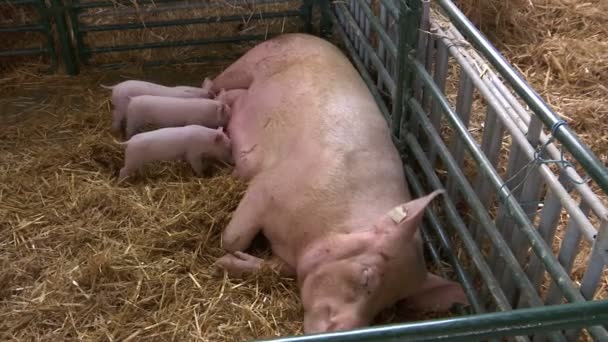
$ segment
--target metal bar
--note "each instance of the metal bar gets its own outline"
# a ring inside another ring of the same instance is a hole
[[[586,270],[582,280],[580,289],[583,296],[588,300],[592,300],[594,296],[602,276],[605,265],[608,264],[608,218],[604,218],[601,222],[600,230],[598,237],[593,246],[587,269]]]
[[[40,48],[30,48],[24,49],[4,50],[0,50],[0,57],[9,56],[29,56],[34,55],[45,54],[49,52],[48,48],[44,47]]]
[[[461,72],[457,96],[456,111],[460,118],[462,123],[467,127],[469,126],[471,110],[472,108],[474,86],[470,78],[466,73]],[[464,163],[464,148],[463,144],[457,135],[455,133],[452,138],[451,148],[451,152],[459,167],[462,168]],[[449,177],[447,184],[447,191],[450,197],[457,203],[459,197],[454,182],[453,177]]]
[[[380,0],[381,4],[388,9],[388,13],[395,19],[399,17],[399,7],[394,4],[393,0]]]
[[[343,19],[344,23],[348,25],[348,27],[352,28],[353,35],[358,38],[357,40],[361,42],[362,50],[366,52],[370,57],[372,63],[382,78],[385,79],[388,90],[392,93],[395,91],[396,86],[394,82],[390,76],[388,72],[384,67],[382,61],[375,52],[372,47],[366,39],[362,39],[364,34],[360,27],[356,25],[355,20],[351,13],[347,11],[346,7],[342,4],[339,3],[335,5],[342,10]]]
[[[202,62],[235,60],[242,56],[240,55],[233,55],[211,56],[203,56],[180,59],[157,60],[147,61],[142,64],[147,67],[168,65],[175,64],[181,64]],[[123,68],[132,64],[128,63],[105,63],[94,66],[97,68],[103,70],[107,70]]]
[[[51,25],[50,18],[49,20],[50,15],[49,10],[54,13],[55,9],[53,8],[49,9],[45,1],[43,0],[38,1],[36,6],[38,13],[39,18],[38,23],[43,29],[43,34],[45,35],[47,44],[49,59],[50,57],[50,68],[56,70],[58,65],[53,32]]]
[[[572,281],[566,272],[562,269],[546,244],[533,226],[527,218],[525,213],[513,197],[508,189],[503,187],[503,183],[496,171],[491,166],[487,159],[467,130],[458,119],[447,101],[433,82],[431,77],[420,63],[412,58],[408,58],[408,61],[423,78],[423,82],[428,86],[436,100],[440,103],[448,121],[450,122],[456,133],[462,136],[468,150],[484,175],[490,179],[502,201],[506,201],[509,205],[509,210],[513,212],[513,216],[518,226],[517,227],[522,230],[531,244],[532,248],[539,258],[541,258],[545,266],[552,277],[558,284],[568,301],[573,302],[583,301],[584,299],[580,293],[575,289]],[[602,327],[594,327],[590,329],[591,336],[608,339],[608,332]]]
[[[552,191],[550,191],[546,198],[541,214],[538,230],[541,236],[548,246],[551,246],[552,244],[556,229],[560,219],[562,206],[559,196]],[[544,270],[541,260],[534,254],[532,254],[527,273],[535,288],[537,290],[543,280]],[[561,173],[559,178],[561,182],[566,182],[565,176]]]
[[[129,7],[133,4],[129,1],[115,1],[117,2],[109,1],[99,1],[95,2],[78,3],[75,8],[85,9],[92,8],[115,7],[119,4],[125,7]],[[188,3],[188,1],[182,0],[138,0],[137,5],[139,6],[163,4],[181,3]],[[228,4],[223,1],[207,1],[201,3],[206,8],[216,8],[225,6]],[[230,0],[229,4],[231,7],[244,6],[251,6],[251,0]],[[285,1],[277,0],[257,0],[254,2],[258,5],[267,4],[282,3]],[[20,0],[23,1],[30,1],[28,0]]]
[[[90,48],[84,48],[82,52],[89,53],[99,53],[116,52],[145,49],[166,48],[199,45],[204,45],[237,42],[259,40],[263,40],[271,36],[271,34],[266,35],[262,34],[263,35],[250,35],[234,37],[225,37],[183,41],[161,42],[148,43],[112,46],[105,46]]]
[[[416,52],[416,57],[420,62],[425,63],[426,61],[427,44],[429,39],[430,23],[430,0],[421,0],[421,16],[418,36],[418,40]],[[414,96],[418,101],[422,103],[422,88],[420,80],[417,77],[414,81]],[[412,127],[416,127],[413,124]]]
[[[447,80],[448,64],[449,57],[447,45],[441,38],[437,42],[437,53],[435,66],[434,81],[440,91],[444,94]],[[433,124],[433,127],[438,131],[440,130],[441,114],[439,105],[431,95],[429,97],[432,104],[431,108],[430,119]],[[434,165],[436,156],[436,152],[432,144],[429,150],[429,159],[432,165]],[[429,90],[424,93],[430,95]]]
[[[302,20],[304,23],[304,31],[307,33],[311,34],[312,32],[313,27],[312,22],[312,16],[314,1],[312,0],[303,0],[299,12],[300,12],[300,16]]]
[[[514,120],[509,120],[509,115],[504,106],[500,104],[501,97],[496,97],[494,89],[487,86],[473,68],[468,61],[466,51],[462,51],[455,45],[450,43],[450,39],[442,38],[446,40],[446,44],[451,44],[448,49],[461,66],[469,75],[472,79],[476,87],[488,102],[489,105],[494,106],[495,111],[499,116],[512,136],[517,142],[519,147],[525,149],[529,161],[535,159],[535,151],[527,139],[518,128]],[[555,175],[547,165],[540,164],[540,171],[548,186],[554,191],[558,192],[563,205],[574,218],[575,218],[582,228],[587,239],[592,240],[596,233],[595,228],[591,225],[586,216],[581,213],[577,203],[570,197],[563,187],[558,181]],[[438,27],[438,33],[443,31]]]
[[[582,235],[581,231],[576,227],[577,223],[573,220],[570,220],[566,228],[566,233],[562,242],[558,256],[558,260],[562,265],[565,271],[569,273],[571,272],[574,260],[579,251],[579,245],[581,241]],[[552,283],[549,289],[549,291],[546,297],[545,303],[550,304],[557,304],[561,303],[562,295],[560,290]],[[590,209],[586,203],[581,203],[581,210],[586,214],[588,214]]]
[[[53,7],[54,19],[61,49],[64,64],[67,74],[71,75],[75,75],[79,72],[74,51],[64,15],[64,11],[57,10],[63,6],[58,0],[50,0],[51,7]]]
[[[440,241],[442,248],[447,255],[447,260],[454,268],[454,270],[468,298],[471,305],[476,313],[480,313],[484,311],[483,307],[479,301],[479,297],[475,288],[469,276],[462,266],[457,256],[453,253],[454,249],[447,235],[441,227],[440,221],[434,211],[431,207],[427,207],[425,211],[426,216],[429,220],[430,224]],[[413,191],[416,197],[420,197],[424,195],[424,190],[420,182],[411,167],[404,165],[404,170],[408,179],[408,183]],[[416,158],[421,161],[424,157],[424,152],[421,152],[421,148],[411,134],[407,134],[407,142],[414,140],[416,146],[408,144],[409,148],[417,149],[417,154]],[[486,278],[493,278],[490,270],[486,267]],[[477,263],[482,263],[481,253],[475,255],[479,258]],[[460,221],[461,229],[465,225]],[[497,285],[497,282],[491,285]]]
[[[404,60],[407,53],[407,31],[405,9],[405,5],[403,1],[399,1],[400,8],[402,15],[399,16],[398,23],[398,49],[397,53],[391,55],[396,56],[396,72],[397,76],[395,92],[392,94],[393,98],[392,119],[390,126],[393,135],[400,139],[401,121],[404,107],[403,96],[406,87],[405,84],[405,73],[406,73]],[[388,45],[390,51],[390,45],[386,44]]]
[[[513,179],[516,188],[521,183],[521,188],[517,191],[513,191],[514,195],[526,213],[529,221],[533,222],[536,215],[537,211],[542,183],[537,167],[534,163],[532,166],[526,165],[526,161],[520,148],[514,148],[512,153],[520,154],[515,158],[517,165],[512,169],[516,172],[523,172],[521,180],[517,179]],[[507,225],[507,229],[511,229],[510,238],[510,245],[520,265],[524,265],[528,254],[529,244],[520,230]],[[535,147],[537,146],[542,127],[542,123],[538,120],[532,121],[527,135],[527,139],[531,146]],[[507,271],[502,271],[501,283],[507,291],[507,296],[511,298],[514,305],[516,307],[515,303],[518,293],[514,288],[510,275]],[[515,290],[511,294],[509,289]],[[503,218],[509,219],[506,214]],[[505,222],[500,223],[505,224]]]
[[[26,32],[36,32],[43,31],[45,30],[44,26],[43,26],[39,24],[31,24],[29,25],[25,25],[9,27],[0,27],[0,33],[7,33]]]
[[[337,24],[335,26],[338,32],[343,38],[344,44],[347,50],[352,58],[356,68],[358,69],[361,76],[367,85],[371,93],[380,109],[381,112],[385,119],[389,122],[389,118],[390,116],[389,111],[376,87],[374,87],[374,83],[371,76],[367,70],[358,56],[356,56],[355,49],[354,47],[347,37],[346,32],[338,22],[338,18],[332,12],[328,13],[328,18],[332,23]]]
[[[383,28],[387,28],[387,11],[385,5],[381,1],[380,6],[380,21]],[[382,61],[386,61],[385,56],[385,49],[383,41],[380,39],[378,39],[378,56],[381,60]],[[378,73],[377,87],[381,89],[383,88],[385,83],[385,79]]]
[[[575,158],[604,192],[608,194],[608,170],[589,149],[569,128],[563,125],[559,126],[561,120],[521,76],[488,41],[475,27],[457,7],[451,0],[437,0],[439,4],[457,28],[462,31],[483,54],[524,100],[547,127],[553,128],[553,134]]]
[[[26,5],[33,4],[37,4],[39,0],[4,0],[0,5],[4,5],[4,4],[12,6]]]
[[[398,55],[397,46],[391,39],[387,33],[383,28],[380,22],[373,13],[371,9],[364,0],[356,0],[360,5],[367,18],[369,18],[371,25],[378,35],[381,40],[383,41],[386,46],[387,51],[391,56],[395,57]],[[400,3],[403,4],[402,0]]]
[[[273,338],[258,341],[278,342],[323,341],[355,341],[359,342],[370,341],[459,341],[473,341],[489,338],[508,336],[518,336],[563,329],[580,327],[603,323],[608,320],[608,300],[583,303],[570,303],[556,306],[522,309],[509,312],[489,313],[457,318],[434,320],[415,323],[384,326],[329,333]]]
[[[397,102],[397,106],[403,106],[401,125],[405,125],[409,122],[411,124],[411,117],[407,102],[414,93],[414,87],[415,73],[412,67],[407,63],[405,63],[406,58],[415,58],[414,55],[418,49],[417,42],[418,42],[420,23],[422,13],[421,0],[406,0],[400,2],[409,8],[402,12],[400,26],[400,36],[405,34],[405,46],[404,55],[398,56],[397,62],[403,65],[402,73],[404,73],[403,78],[403,102]],[[401,132],[404,132],[401,127]]]
[[[371,45],[371,31],[369,22],[369,18],[363,14],[361,10],[360,14],[363,18],[365,35],[367,39],[366,41],[370,43]],[[370,60],[368,55],[366,55],[366,59],[365,64],[369,67]],[[367,4],[371,7],[371,0],[366,0]]]
[[[504,127],[499,119],[498,120],[492,107],[488,105],[487,109],[482,139],[481,148],[487,158],[494,169],[498,163],[504,134]],[[492,203],[493,195],[491,189],[491,185],[487,179],[480,174],[479,173],[476,177],[474,188],[479,199],[484,206],[487,211]],[[474,222],[471,228],[474,238],[477,243],[482,243],[481,234],[482,230],[478,222]]]
[[[426,51],[425,66],[426,70],[431,74],[433,69],[433,64],[436,58],[435,53],[435,45],[437,42],[437,40],[432,29],[431,28],[431,33],[428,40],[426,47]],[[426,92],[423,93],[422,103],[424,110],[430,109],[430,102],[431,96]]]
[[[120,24],[113,24],[97,25],[93,26],[89,25],[80,25],[80,32],[97,32],[117,30],[124,30],[141,29],[163,27],[177,26],[226,22],[236,22],[244,20],[242,15],[229,15],[231,16],[208,17],[162,21],[153,21],[142,23],[143,22]],[[301,16],[302,11],[296,10],[287,10],[289,11],[273,12],[265,12],[255,16],[251,17],[251,20],[261,20],[288,17],[292,17]]]

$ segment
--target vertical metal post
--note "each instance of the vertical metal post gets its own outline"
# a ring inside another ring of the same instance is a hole
[[[51,6],[51,10],[53,14],[61,47],[61,53],[65,65],[66,71],[69,75],[76,75],[79,71],[73,47],[71,41],[65,18],[65,11],[60,0],[50,0]]]
[[[303,0],[302,4],[300,8],[300,15],[301,19],[304,23],[304,32],[308,33],[312,33],[312,18],[313,4],[314,0]]]
[[[402,118],[404,115],[405,105],[412,95],[412,83],[414,74],[414,70],[408,61],[411,54],[415,51],[417,43],[417,36],[421,12],[421,0],[406,0],[398,2],[400,6],[399,25],[399,39],[397,59],[397,81],[396,94],[394,94],[392,126],[394,136],[400,137]]]
[[[44,0],[39,0],[35,5],[39,15],[39,24],[44,27],[44,34],[47,41],[48,55],[50,59],[50,71],[55,71],[57,68],[57,58],[55,48],[54,39],[52,34],[51,27],[49,19],[49,9],[46,4]]]
[[[331,34],[332,26],[330,0],[313,0],[319,7],[321,13],[320,32],[320,37],[327,37]]]

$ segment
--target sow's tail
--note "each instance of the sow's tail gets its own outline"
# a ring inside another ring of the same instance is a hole
[[[116,85],[112,86],[108,86],[101,84],[100,86],[105,89],[107,89],[112,90],[115,86]]]

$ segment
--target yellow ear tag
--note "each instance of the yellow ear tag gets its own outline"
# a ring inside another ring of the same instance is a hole
[[[396,207],[389,211],[388,215],[394,222],[398,224],[402,222],[407,216],[408,215],[406,207],[404,205],[400,205]]]

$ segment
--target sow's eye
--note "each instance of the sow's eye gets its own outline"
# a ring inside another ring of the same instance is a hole
[[[376,289],[378,282],[378,278],[377,274],[373,268],[367,266],[362,268],[360,281],[361,289],[365,294],[370,295]]]

